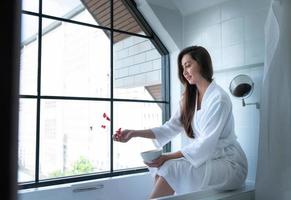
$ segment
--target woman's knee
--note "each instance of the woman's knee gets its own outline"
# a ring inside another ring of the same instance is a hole
[[[159,175],[155,175],[155,184],[157,182],[160,176]]]

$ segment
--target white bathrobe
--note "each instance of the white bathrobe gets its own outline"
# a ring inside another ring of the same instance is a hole
[[[196,191],[210,188],[213,189],[226,190],[240,188],[243,184],[247,174],[247,159],[240,145],[237,141],[234,129],[234,120],[232,112],[232,106],[231,101],[227,93],[213,81],[208,87],[203,97],[200,111],[196,108],[192,123],[193,131],[195,135],[195,139],[191,139],[190,143],[182,148],[181,151],[183,158],[168,160],[159,168],[148,168],[153,176],[157,174],[165,178],[168,183],[174,190],[178,194]],[[155,136],[154,142],[158,148],[163,146],[179,133],[184,133],[184,129],[180,121],[180,109],[178,109],[174,116],[162,126],[151,129]]]

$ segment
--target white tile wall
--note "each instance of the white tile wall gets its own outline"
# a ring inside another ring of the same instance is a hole
[[[233,110],[235,122],[235,129],[238,139],[246,153],[248,160],[249,171],[247,179],[251,181],[255,181],[256,170],[258,150],[259,132],[259,114],[260,110],[256,109],[255,105],[251,105],[243,107],[241,99],[236,98],[231,95],[228,88],[229,84],[233,77],[239,74],[245,74],[250,76],[254,82],[254,90],[251,96],[244,101],[248,103],[260,102],[260,91],[262,80],[263,65],[259,65],[257,66],[251,66],[235,70],[231,70],[226,72],[219,72],[215,73],[214,77],[216,82],[224,88],[230,96],[232,101],[233,106]]]
[[[184,17],[183,42],[183,46],[196,45],[200,45],[206,47],[210,52],[214,52],[212,57],[215,70],[217,70],[259,63],[263,62],[264,42],[264,24],[267,14],[270,0],[238,0],[234,1],[228,1],[224,3]]]
[[[236,0],[238,1],[229,1],[225,3],[220,6],[221,10],[221,21],[223,21],[239,17],[243,16],[244,12],[244,1],[240,0]],[[253,3],[249,0],[247,0],[247,2],[252,4]]]
[[[264,25],[267,15],[267,13],[268,9],[266,8],[262,9],[260,9],[256,11],[248,12],[246,14],[244,20],[245,18],[245,40],[248,41],[256,39],[262,39],[262,37],[264,34]]]
[[[221,34],[222,32],[220,24],[215,24],[210,26],[205,29],[205,37],[204,35],[205,40],[205,44],[207,48],[221,48],[222,43],[220,39],[216,39],[219,38],[221,38]]]
[[[244,51],[245,57],[245,64],[247,65],[255,63],[259,63],[263,61],[264,59],[264,54],[261,53],[264,52],[264,42],[263,38],[260,38],[260,39],[248,41],[245,42],[245,53]]]
[[[229,68],[234,68],[242,66],[245,64],[244,55],[244,43],[241,43],[230,46],[227,46],[222,48],[222,69]],[[214,65],[214,70],[218,70],[220,69],[215,66]]]
[[[222,22],[222,43],[223,47],[227,47],[233,45],[235,45],[243,43],[244,37],[244,18],[242,17],[236,17]]]
[[[198,27],[198,28],[203,27],[207,27],[220,23],[220,18],[221,12],[219,7],[215,6],[216,7],[211,7],[205,10],[189,15],[184,18],[184,33],[194,30]]]
[[[269,0],[246,0],[241,2],[244,4],[242,6],[244,7],[242,7],[244,12],[248,12],[257,11],[261,9],[264,9],[269,8],[270,4],[271,1]]]
[[[213,65],[215,68],[216,69],[222,69],[222,53],[221,48],[209,48],[207,49],[209,53],[211,56]]]

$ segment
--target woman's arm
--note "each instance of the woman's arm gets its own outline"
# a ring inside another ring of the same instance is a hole
[[[175,159],[179,158],[184,157],[183,155],[180,151],[176,151],[178,152],[168,153],[164,154],[158,158],[154,160],[150,163],[144,163],[148,166],[151,167],[159,167],[163,165],[167,160]]]
[[[135,137],[139,137],[151,139],[154,139],[155,144],[157,147],[161,147],[168,143],[169,141],[185,129],[183,127],[181,124],[180,119],[180,106],[179,106],[176,112],[167,122],[160,126],[151,128],[152,129],[138,130],[128,130],[126,129],[122,131],[118,131],[112,136],[115,141],[122,142],[126,142],[130,140],[131,138]]]
[[[116,132],[113,136],[113,138],[115,141],[122,142],[128,142],[131,138],[136,137],[141,137],[151,139],[155,139],[155,135],[154,134],[150,129],[140,130],[128,130],[126,129],[120,132]]]
[[[132,137],[139,137],[151,139],[155,139],[155,135],[154,134],[151,130],[152,129],[147,129],[143,130],[132,130]]]

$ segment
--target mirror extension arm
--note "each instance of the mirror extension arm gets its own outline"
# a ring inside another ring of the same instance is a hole
[[[242,100],[242,106],[251,105],[256,105],[256,108],[259,109],[260,109],[260,104],[258,102],[254,103],[245,103],[244,97]]]

